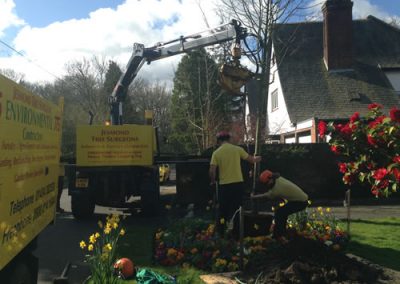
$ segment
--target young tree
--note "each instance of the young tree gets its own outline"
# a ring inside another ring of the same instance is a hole
[[[267,131],[268,119],[266,111],[267,109],[267,97],[269,89],[270,71],[272,51],[272,41],[274,30],[277,26],[276,24],[286,22],[297,13],[295,12],[305,8],[301,6],[307,1],[301,0],[261,0],[257,1],[239,0],[221,0],[219,6],[220,16],[224,19],[229,19],[233,18],[239,20],[243,26],[247,28],[250,34],[254,36],[256,40],[249,40],[246,53],[256,68],[256,76],[260,83],[260,87],[257,96],[258,103],[257,116],[257,123],[258,128],[256,131],[257,135],[253,135],[257,141],[264,141],[264,136],[268,135]]]

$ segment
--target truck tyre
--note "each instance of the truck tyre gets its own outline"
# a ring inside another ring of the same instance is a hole
[[[160,210],[160,194],[159,179],[159,175],[154,173],[147,175],[142,181],[140,187],[141,203],[141,207],[143,215],[148,217],[157,216]]]
[[[95,203],[93,199],[90,195],[86,194],[72,194],[71,197],[71,207],[72,213],[75,219],[80,220],[87,219],[93,216],[95,208]]]
[[[36,284],[38,276],[38,259],[30,253],[26,253],[21,255],[16,258],[14,262],[6,270],[4,274],[5,279],[0,276],[0,283],[4,283],[11,284]]]

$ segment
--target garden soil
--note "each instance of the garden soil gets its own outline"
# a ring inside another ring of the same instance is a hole
[[[249,268],[245,271],[234,274],[206,275],[201,278],[204,282],[210,284],[253,283],[269,283],[273,284],[278,283],[321,284],[325,283],[338,284],[348,284],[375,283],[379,284],[400,283],[400,272],[384,268],[366,261],[358,257],[344,254],[342,252],[329,249],[321,243],[300,237],[296,237],[278,249],[270,252],[267,256],[248,264]]]

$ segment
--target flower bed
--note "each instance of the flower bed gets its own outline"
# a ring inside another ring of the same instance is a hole
[[[160,229],[156,232],[154,240],[154,260],[159,264],[166,266],[173,266],[177,265],[185,267],[195,267],[206,271],[219,272],[238,271],[240,266],[240,243],[227,233],[223,237],[216,232],[214,223],[201,219],[183,219],[174,221],[167,229]],[[326,248],[334,250],[342,250],[345,246],[348,240],[347,234],[339,227],[336,220],[328,208],[326,209],[319,208],[305,211],[292,217],[288,223],[290,235],[292,239],[300,237],[318,242],[324,244]],[[243,261],[244,269],[257,265],[258,262],[262,262],[266,255],[281,248],[281,245],[269,236],[244,237],[244,256]]]

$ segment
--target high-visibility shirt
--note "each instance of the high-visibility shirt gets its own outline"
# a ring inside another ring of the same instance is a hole
[[[243,182],[243,177],[241,169],[241,159],[246,160],[248,157],[248,153],[242,148],[238,146],[228,143],[223,143],[218,149],[213,152],[211,160],[210,165],[214,165],[218,167],[219,179],[219,185],[227,184],[239,182]]]
[[[275,180],[275,185],[267,192],[265,194],[266,197],[272,199],[279,199],[277,198],[285,199],[288,201],[307,201],[308,199],[308,195],[298,186],[292,182],[282,177],[280,177]]]

